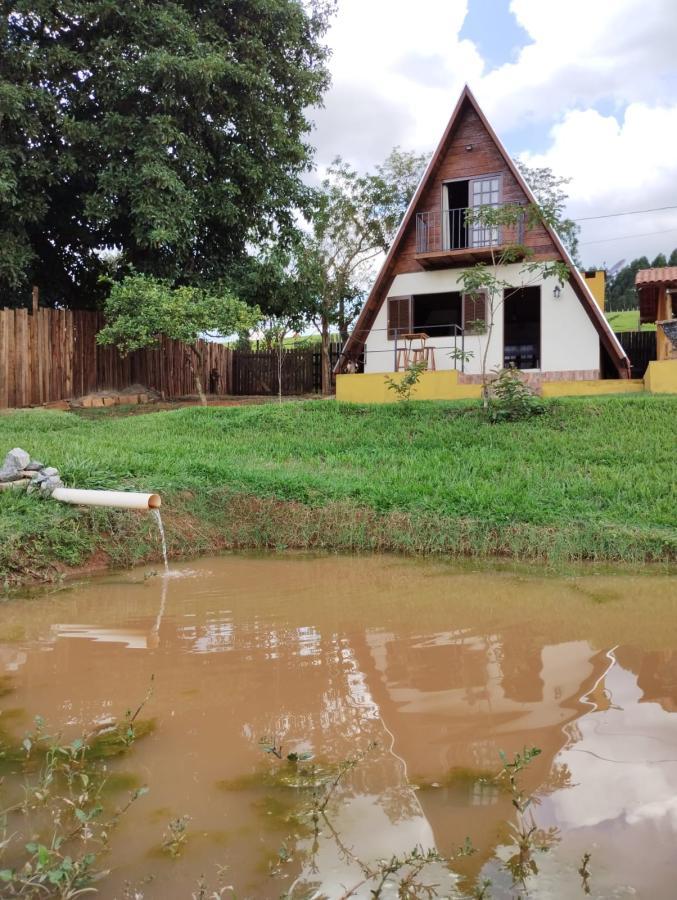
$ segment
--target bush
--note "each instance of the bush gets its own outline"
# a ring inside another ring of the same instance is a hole
[[[496,377],[490,384],[489,393],[488,415],[491,422],[513,421],[526,419],[543,414],[547,409],[544,402],[528,385],[522,378],[518,370],[513,367],[498,370]]]

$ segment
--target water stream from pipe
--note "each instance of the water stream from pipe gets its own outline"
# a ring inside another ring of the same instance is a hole
[[[165,575],[169,573],[168,557],[165,532],[160,511],[157,507],[150,510],[155,518],[157,523],[162,545],[162,549],[165,571]]]

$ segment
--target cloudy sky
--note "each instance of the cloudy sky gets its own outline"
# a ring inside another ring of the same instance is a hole
[[[522,155],[533,165],[548,165],[557,173],[571,178],[569,214],[576,219],[677,205],[677,0],[377,0],[338,0],[338,12],[329,35],[333,81],[324,109],[317,113],[314,140],[320,165],[338,153],[365,170],[382,160],[393,146],[431,152],[437,144],[464,83],[469,84],[512,156]],[[584,263],[613,265],[617,260],[677,248],[677,208],[581,222],[581,256]]]

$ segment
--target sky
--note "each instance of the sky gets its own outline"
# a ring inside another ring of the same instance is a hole
[[[330,66],[333,80],[323,108],[314,114],[315,129],[312,135],[320,168],[340,154],[361,170],[369,170],[384,159],[394,146],[431,154],[437,144],[464,84],[468,83],[513,158],[521,155],[530,165],[550,167],[556,174],[570,178],[568,215],[581,220],[580,253],[583,264],[612,266],[620,260],[671,251],[677,243],[677,0],[366,0],[341,0],[327,39],[333,51]],[[671,206],[676,208],[600,219],[591,218]]]

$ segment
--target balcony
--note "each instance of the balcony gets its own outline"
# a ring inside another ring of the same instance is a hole
[[[484,224],[472,222],[473,209],[467,207],[447,210],[438,209],[416,214],[416,248],[415,259],[425,268],[442,268],[456,263],[461,264],[472,263],[490,260],[493,252],[511,244],[522,244],[524,240],[524,217],[520,216],[518,223],[510,226],[488,227]],[[508,204],[492,204],[497,207]]]

